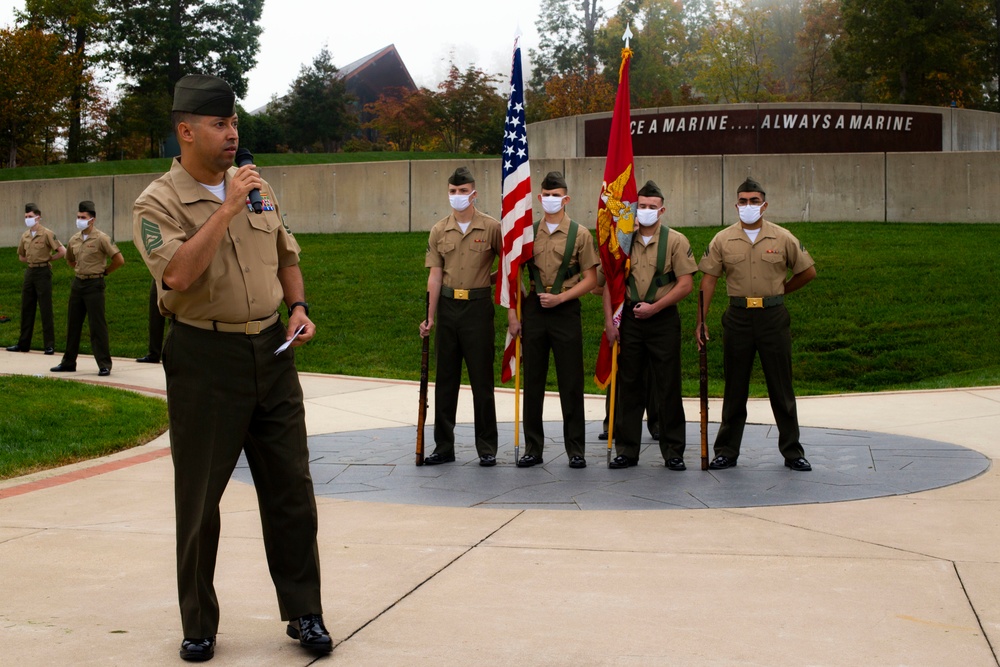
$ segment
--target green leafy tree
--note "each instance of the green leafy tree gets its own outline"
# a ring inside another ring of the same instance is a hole
[[[541,38],[539,49],[529,49],[529,55],[533,70],[529,85],[533,90],[542,91],[550,78],[571,73],[582,73],[586,79],[592,76],[599,70],[599,60],[597,50],[597,31],[605,13],[598,0],[542,0],[535,25]]]
[[[103,50],[103,32],[107,22],[100,0],[26,0],[24,11],[17,13],[18,20],[29,27],[60,35],[69,43],[73,59],[73,75],[75,80],[68,104],[69,121],[66,156],[68,162],[79,162],[96,155],[92,152],[83,150],[85,139],[83,132],[85,122],[84,117],[90,105],[100,116],[102,94],[93,84],[93,71],[100,62]]]
[[[502,147],[503,124],[506,101],[497,91],[501,76],[490,75],[471,64],[463,73],[452,63],[447,78],[439,84],[439,90],[434,94],[431,112],[436,121],[436,128],[443,149],[448,152],[480,151],[498,154]]]
[[[768,24],[767,12],[751,6],[736,7],[732,2],[722,2],[720,20],[703,33],[698,57],[705,64],[694,80],[696,84],[709,100],[732,103],[773,101],[774,97],[769,89],[772,80],[773,64],[766,52],[766,46],[772,38],[772,31]]]
[[[617,11],[599,31],[597,44],[605,80],[612,87],[612,91],[616,89],[625,29],[628,24],[634,36],[631,45],[633,54],[630,66],[631,101],[634,108],[645,108],[674,105],[683,99],[682,87],[690,78],[684,55],[687,39],[681,4],[671,0],[632,0],[620,4]],[[613,107],[613,91],[611,105],[607,110]]]
[[[856,99],[860,101],[934,105],[982,106],[986,104],[986,84],[992,80],[990,47],[995,38],[995,6],[984,0],[842,0],[843,37],[836,42],[834,53],[840,74],[854,86]]]
[[[48,162],[52,145],[66,117],[66,101],[74,86],[74,58],[65,51],[65,42],[60,36],[35,29],[0,30],[0,102],[0,147],[6,166],[13,167],[25,164]]]
[[[796,55],[798,50],[797,35],[802,31],[803,25],[802,0],[750,0],[749,4],[765,14],[770,38],[764,43],[764,51],[767,58],[773,66],[771,91],[772,95],[797,96]]]
[[[272,153],[283,152],[286,143],[284,127],[276,114],[272,113],[269,107],[256,113],[251,113],[245,110],[241,105],[237,105],[237,111],[239,122],[239,139],[241,147],[245,147],[253,153]]]
[[[358,120],[352,106],[354,99],[347,91],[345,82],[338,75],[338,70],[333,64],[330,52],[324,47],[310,66],[303,65],[288,94],[277,102],[275,114],[281,123],[290,148],[297,151],[319,150],[332,153],[357,128]]]
[[[150,85],[158,85],[170,96],[173,92],[173,87],[182,76],[195,73],[216,75],[226,80],[241,99],[247,94],[247,74],[255,64],[262,29],[259,24],[264,0],[105,0],[115,61],[132,84],[148,90]]]
[[[164,138],[172,136],[173,130],[170,120],[170,112],[172,97],[160,87],[155,85],[144,86],[140,85],[129,87],[108,114],[107,131],[104,140],[104,155],[108,160],[125,159],[136,159],[160,156]]]

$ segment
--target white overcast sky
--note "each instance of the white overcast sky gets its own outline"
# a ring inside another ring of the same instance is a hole
[[[509,77],[514,34],[519,25],[522,32],[521,43],[527,78],[528,50],[539,46],[535,26],[540,0],[490,0],[473,4],[442,0],[373,0],[358,3],[324,0],[266,0],[261,23],[263,27],[256,67],[250,72],[248,97],[242,101],[244,108],[251,110],[265,104],[273,94],[284,95],[303,64],[309,64],[325,45],[331,53],[335,65],[341,67],[393,43],[417,85],[433,88],[446,76],[449,61],[454,53],[454,62],[463,70],[471,63],[488,72]],[[24,0],[0,0],[0,26],[11,27],[14,22],[14,8],[23,9]]]

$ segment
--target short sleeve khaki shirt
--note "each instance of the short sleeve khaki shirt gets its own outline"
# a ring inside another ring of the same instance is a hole
[[[706,274],[718,277],[726,273],[727,295],[739,297],[766,297],[784,294],[784,284],[790,269],[795,275],[815,265],[813,259],[795,236],[785,229],[764,220],[756,241],[752,244],[739,222],[720,232],[713,238],[699,263],[698,268]]]
[[[107,261],[120,252],[118,248],[107,234],[95,228],[85,239],[82,231],[78,232],[68,241],[66,258],[68,262],[75,263],[74,271],[77,276],[95,276],[103,273],[107,265]]]
[[[28,264],[43,264],[49,262],[53,253],[58,252],[61,244],[54,233],[37,222],[32,230],[28,230],[23,233],[18,246],[18,256],[26,259]]]
[[[630,259],[630,275],[634,278],[639,298],[643,300],[656,274],[661,229],[657,228],[648,245],[644,244],[638,231],[633,238]],[[667,235],[667,250],[664,263],[663,273],[674,272],[676,277],[695,273],[698,269],[689,242],[684,235],[670,228]],[[658,287],[652,301],[656,301],[665,296],[676,284],[676,280]]]
[[[543,220],[539,222],[533,245],[534,251],[533,261],[538,269],[544,286],[536,286],[536,291],[544,291],[545,287],[553,284],[564,257],[570,225],[570,217],[566,215],[553,232],[549,233],[548,224]],[[563,281],[562,291],[564,292],[576,285],[582,278],[583,272],[598,265],[600,261],[591,232],[582,225],[578,226],[571,258],[566,268],[579,267],[579,271],[573,276]]]
[[[425,268],[441,268],[443,273],[442,284],[453,289],[475,289],[491,286],[490,277],[494,261],[502,249],[502,236],[500,224],[497,220],[476,210],[464,235],[453,214],[435,223],[430,232],[425,260]]]
[[[163,273],[176,252],[221,206],[222,202],[188,173],[176,158],[169,171],[148,186],[136,201],[133,210],[133,231],[137,247],[158,285],[160,312],[166,316],[173,315],[189,319],[237,323],[268,318],[277,310],[284,296],[277,269],[298,264],[300,248],[283,224],[277,201],[269,184],[264,182],[261,191],[264,207],[263,213],[255,214],[249,204],[233,218],[205,272],[186,291],[173,290],[163,284]],[[236,170],[234,166],[224,176],[227,189]]]

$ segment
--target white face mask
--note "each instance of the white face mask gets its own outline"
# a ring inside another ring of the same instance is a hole
[[[739,216],[741,221],[746,224],[752,224],[761,218],[761,211],[762,205],[755,205],[749,204],[738,208]]]
[[[75,223],[78,230],[82,231],[88,228],[93,218],[89,219],[76,219]]]
[[[544,211],[549,214],[554,214],[559,212],[563,207],[563,201],[564,197],[560,196],[542,196],[542,206]]]
[[[648,227],[654,225],[658,219],[658,209],[638,209],[636,217],[638,223],[643,227]]]
[[[27,228],[33,227],[38,222],[39,218],[33,217],[25,217],[25,223]]]
[[[467,195],[463,195],[459,194],[449,195],[450,204],[453,209],[460,212],[465,210],[471,205],[471,198],[476,194],[475,191]]]

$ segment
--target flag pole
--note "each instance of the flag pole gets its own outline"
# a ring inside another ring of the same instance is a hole
[[[515,338],[515,394],[514,417],[514,445],[515,455],[514,459],[515,463],[519,460],[519,417],[520,395],[520,377],[521,337],[519,333]],[[519,289],[516,298],[516,309],[517,319],[520,324],[521,321],[521,304],[520,291]]]
[[[615,340],[612,350],[611,373],[611,379],[609,387],[609,391],[611,392],[609,414],[607,454],[607,463],[609,468],[611,462],[612,444],[614,437],[614,425],[616,409],[616,391],[617,369],[617,359],[619,348],[619,342]]]

